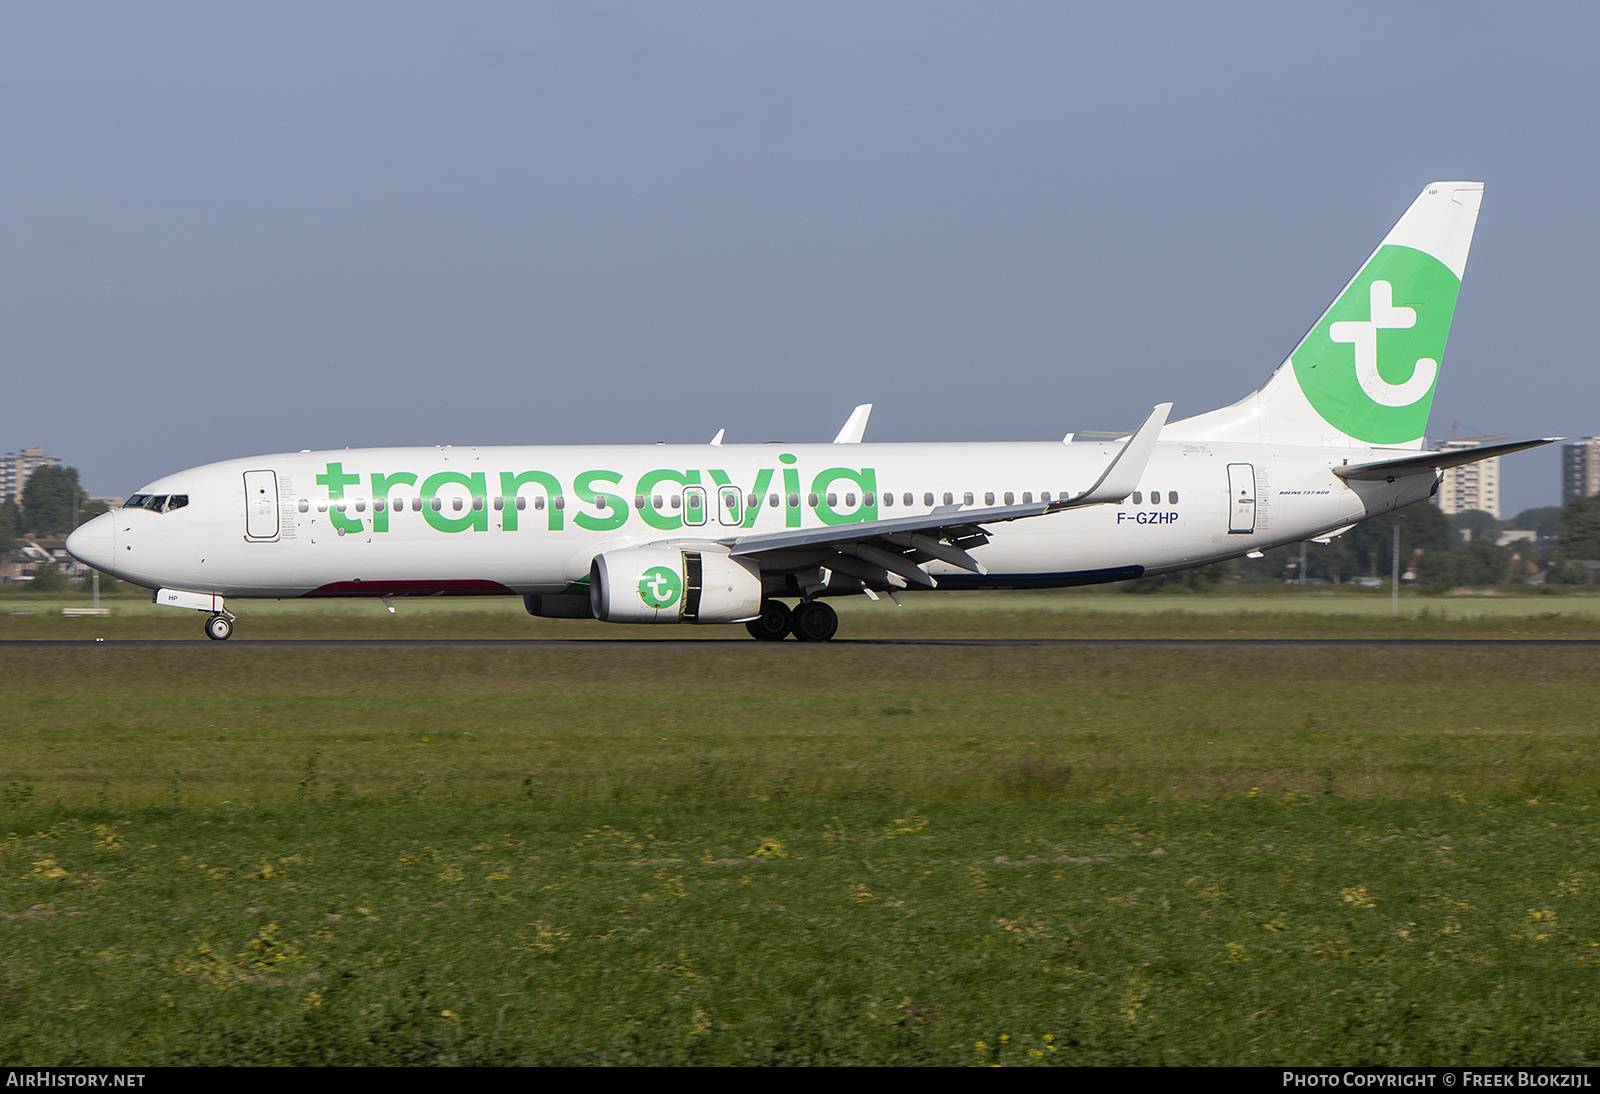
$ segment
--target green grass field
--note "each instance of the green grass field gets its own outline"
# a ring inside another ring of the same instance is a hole
[[[1600,739],[1593,702],[1600,654],[1585,648],[1115,648],[598,642],[588,647],[486,649],[10,648],[0,666],[0,916],[0,1062],[13,1065],[212,1063],[894,1063],[1594,1064],[1597,1056]],[[1401,621],[1347,611],[1341,597],[1280,597],[1208,616],[1209,597],[993,598],[992,609],[849,606],[896,622],[905,637],[1062,635],[1092,623],[1129,636],[1227,636],[1252,627],[1299,638],[1410,626],[1394,636],[1592,636],[1587,597],[1404,602]],[[329,638],[394,624],[491,638],[572,628],[477,604],[364,614],[294,605],[251,621]],[[0,616],[6,638],[30,627],[169,626],[162,616]]]
[[[0,1002],[0,1053],[8,1063],[600,1063],[1593,1064],[1600,1023],[1594,984],[1600,954],[1594,811],[1581,804],[1242,799],[1201,802],[899,806],[858,803],[692,803],[681,805],[303,805],[48,814],[4,843],[7,948]]]

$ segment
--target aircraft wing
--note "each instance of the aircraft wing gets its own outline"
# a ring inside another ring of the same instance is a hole
[[[993,507],[940,506],[925,514],[817,528],[789,530],[718,539],[735,556],[766,556],[789,555],[797,568],[818,564],[870,583],[895,584],[888,575],[932,587],[937,581],[920,568],[922,563],[935,558],[978,574],[987,572],[967,551],[989,541],[982,525],[1024,519],[1095,505],[1120,502],[1133,491],[1144,471],[1172,404],[1161,404],[1120,448],[1092,487],[1071,498],[1056,501]]]
[[[1564,438],[1544,438],[1481,446],[1468,449],[1455,449],[1427,452],[1386,460],[1332,467],[1333,474],[1347,480],[1382,481],[1392,482],[1401,477],[1450,468],[1555,442]]]

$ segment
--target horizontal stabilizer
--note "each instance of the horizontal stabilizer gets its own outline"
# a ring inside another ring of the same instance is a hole
[[[1473,448],[1430,451],[1395,459],[1332,467],[1334,474],[1346,480],[1375,481],[1393,481],[1399,478],[1463,465],[1555,442],[1564,438],[1544,438],[1538,439],[1479,446]]]

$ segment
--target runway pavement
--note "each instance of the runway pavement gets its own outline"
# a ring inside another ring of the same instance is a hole
[[[635,640],[610,638],[580,639],[239,639],[222,642],[203,640],[0,640],[0,658],[6,651],[104,649],[129,650],[172,650],[211,649],[218,652],[317,649],[340,650],[418,650],[431,648],[461,650],[599,650],[743,646],[750,649],[891,646],[1025,647],[1178,649],[1236,648],[1267,649],[1470,649],[1529,648],[1600,649],[1600,639],[1304,639],[1198,638],[1194,639],[1062,638],[920,638],[836,639],[823,645],[797,642],[767,643],[733,637]]]

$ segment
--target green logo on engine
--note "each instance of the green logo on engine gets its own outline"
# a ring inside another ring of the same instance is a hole
[[[656,609],[665,609],[676,603],[682,593],[682,580],[676,572],[664,566],[657,566],[647,569],[643,574],[638,585],[640,598],[646,606]]]
[[[1461,281],[1434,257],[1407,247],[1386,244],[1376,253],[1291,357],[1295,374],[1305,395],[1324,420],[1351,437],[1373,444],[1399,444],[1417,440],[1424,432]]]

